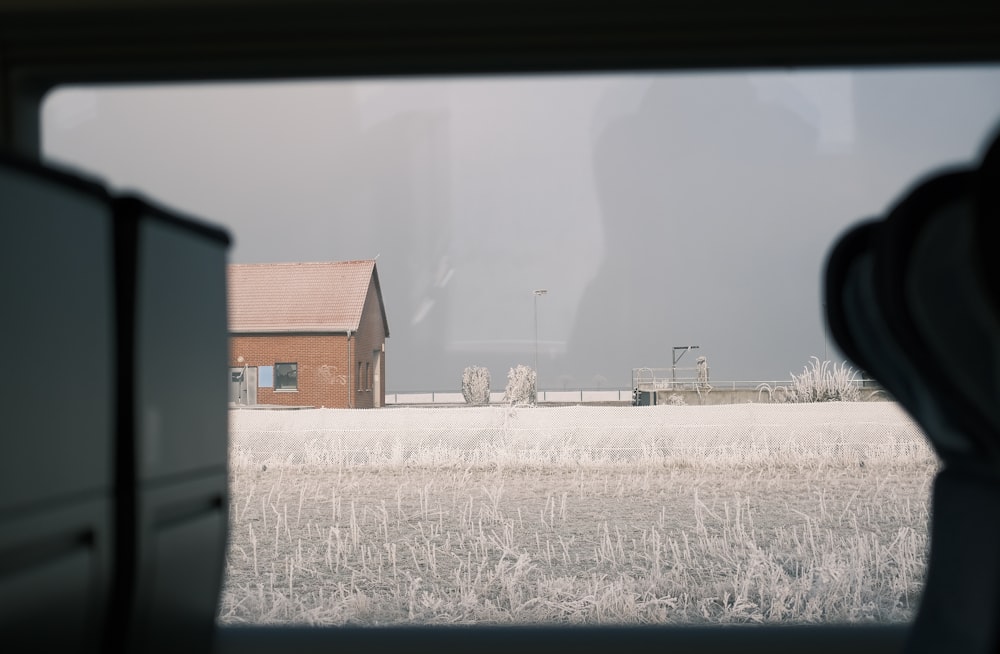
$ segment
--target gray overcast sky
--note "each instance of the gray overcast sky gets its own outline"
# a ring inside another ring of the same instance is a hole
[[[920,70],[590,76],[350,82],[299,82],[59,89],[48,98],[43,109],[43,150],[49,159],[87,170],[117,189],[136,189],[167,205],[229,228],[235,237],[232,262],[319,261],[376,257],[391,330],[387,359],[387,390],[457,390],[464,366],[486,365],[501,390],[509,367],[534,360],[534,289],[549,289],[537,302],[541,388],[628,387],[634,366],[669,367],[673,345],[699,345],[715,380],[783,380],[825,349],[819,282],[827,248],[846,225],[880,213],[919,175],[945,164],[969,162],[1000,121],[1000,68]]]

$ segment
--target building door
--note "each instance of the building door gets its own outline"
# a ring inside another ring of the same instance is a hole
[[[373,408],[379,408],[382,404],[382,391],[381,368],[382,354],[381,350],[374,350],[372,358],[373,362],[372,403]]]
[[[240,368],[235,367],[230,369],[230,388],[229,399],[230,403],[238,405],[255,405],[257,402],[257,368],[248,366]]]

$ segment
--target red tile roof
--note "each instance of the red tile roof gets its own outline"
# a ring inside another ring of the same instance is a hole
[[[369,288],[374,285],[387,337],[388,329],[374,260],[336,262],[229,264],[228,271],[229,329],[231,333],[294,332],[343,332],[358,330]]]

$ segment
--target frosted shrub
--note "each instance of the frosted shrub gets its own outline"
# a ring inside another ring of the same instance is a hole
[[[464,399],[467,404],[476,405],[488,404],[490,399],[490,390],[491,382],[489,370],[487,368],[479,366],[469,366],[463,371],[462,382],[462,391]]]
[[[505,389],[504,402],[510,404],[536,404],[536,372],[528,366],[520,365],[509,370],[507,384]]]
[[[800,375],[791,374],[791,383],[786,386],[777,386],[773,389],[767,385],[762,385],[759,389],[767,392],[771,399],[778,402],[795,403],[841,401],[859,401],[861,397],[856,370],[846,364],[831,364],[830,360],[821,362],[814,356]]]
[[[697,386],[701,388],[708,388],[709,376],[709,370],[707,362],[707,357],[703,356],[699,356],[696,360],[697,380]]]
[[[677,394],[673,392],[668,398],[668,404],[674,406],[686,406],[687,404],[684,398]]]

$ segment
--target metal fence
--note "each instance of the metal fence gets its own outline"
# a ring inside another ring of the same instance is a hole
[[[574,390],[538,390],[536,400],[539,404],[554,403],[585,403],[632,402],[632,389],[576,389]],[[391,406],[410,405],[426,405],[431,404],[448,405],[466,404],[462,392],[444,391],[428,391],[426,392],[410,392],[386,393],[386,404]],[[490,395],[490,404],[504,404],[504,391],[492,391]]]
[[[820,462],[864,465],[868,462],[931,462],[935,458],[918,426],[893,402],[855,402],[807,404],[752,404],[705,406],[601,407],[586,406],[544,407],[387,408],[371,410],[318,409],[297,411],[237,410],[230,411],[231,462],[235,465],[316,465],[325,466],[567,464],[574,465],[636,461],[689,463],[719,462],[735,464]]]
[[[791,384],[789,380],[730,380],[699,382],[693,378],[681,376],[675,379],[656,374],[671,369],[636,369],[655,373],[649,376],[644,372],[634,376],[635,387],[627,389],[582,389],[538,390],[537,395],[537,404],[600,404],[615,403],[630,404],[634,400],[633,391],[637,389],[652,391],[660,390],[693,391],[761,391],[766,388],[774,389]],[[465,401],[461,392],[451,391],[386,392],[385,403],[389,406],[463,405]],[[853,382],[860,389],[873,392],[880,390],[881,386],[871,379],[858,379]],[[491,391],[490,405],[504,405],[504,393],[500,391]]]

